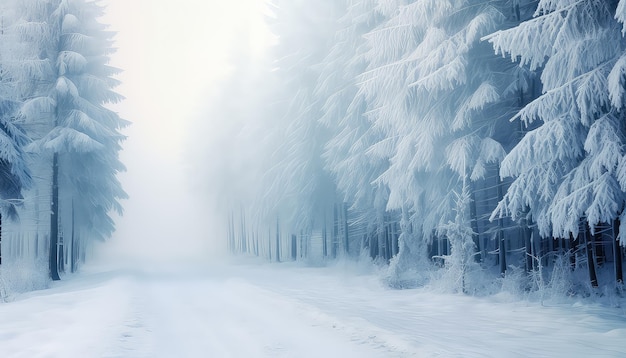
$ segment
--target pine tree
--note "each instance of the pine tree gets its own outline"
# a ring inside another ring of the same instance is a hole
[[[317,96],[325,99],[320,122],[327,128],[331,135],[324,147],[324,167],[332,176],[336,184],[339,195],[338,199],[350,204],[350,212],[354,213],[356,226],[365,231],[367,241],[365,245],[369,246],[371,255],[375,257],[378,250],[380,236],[384,226],[388,189],[373,182],[387,168],[386,161],[369,155],[368,150],[371,145],[381,140],[380,132],[374,129],[365,115],[366,107],[366,99],[359,91],[358,78],[367,68],[368,62],[366,55],[367,49],[364,35],[380,21],[381,16],[376,10],[374,1],[370,0],[345,1],[343,15],[339,19],[333,46],[320,65],[321,70],[315,92]]]
[[[615,11],[621,8],[616,1],[539,1],[533,18],[509,30],[497,32],[488,37],[497,52],[510,57],[533,71],[541,71],[542,94],[522,109],[514,118],[529,126],[537,120],[541,125],[527,134],[506,157],[502,164],[501,175],[515,179],[492,217],[510,214],[516,219],[528,211],[544,237],[577,237],[579,233],[579,220],[584,219],[593,236],[599,226],[609,224],[622,215],[625,201],[624,186],[620,186],[620,169],[623,164],[625,131],[621,118],[623,107],[623,67],[624,45],[620,13]],[[591,270],[594,259],[588,261]]]
[[[514,20],[504,15],[504,9],[510,9],[508,2],[476,1],[411,1],[406,4],[381,2],[379,8],[386,13],[387,21],[365,36],[369,42],[369,68],[361,77],[360,91],[366,96],[368,108],[367,115],[381,133],[381,141],[370,146],[369,153],[387,161],[390,165],[374,182],[389,189],[389,199],[386,205],[386,210],[407,211],[411,225],[403,228],[400,256],[393,264],[405,267],[405,262],[416,262],[426,251],[426,246],[441,227],[454,220],[454,211],[458,201],[452,193],[461,192],[465,174],[474,181],[485,178],[491,166],[497,165],[501,161],[513,130],[506,120],[517,104],[518,92],[526,90],[526,75],[505,61],[494,56],[488,45],[481,42],[481,37],[499,28],[506,28]],[[466,222],[475,227],[477,217]]]
[[[534,18],[512,29],[495,33],[488,38],[498,53],[507,54],[532,70],[541,70],[543,94],[523,108],[513,119],[518,119],[528,126],[536,121],[544,122],[540,127],[528,133],[503,161],[501,175],[516,178],[498,209],[499,214],[509,212],[516,218],[528,207],[538,223],[542,236],[566,236],[570,233],[578,234],[578,219],[586,216],[592,229],[601,222],[611,222],[618,214],[623,198],[615,172],[623,154],[623,129],[616,116],[621,106],[615,107],[620,90],[609,88],[609,74],[617,72],[622,51],[620,25],[613,19],[614,5],[603,1],[540,1]]]
[[[20,105],[19,98],[15,91],[18,79],[14,77],[10,69],[16,60],[15,56],[19,54],[17,38],[4,33],[11,20],[9,14],[13,13],[5,8],[0,8],[0,142],[0,264],[2,264],[2,220],[6,218],[17,220],[18,216],[17,208],[22,202],[23,198],[22,191],[29,188],[32,184],[32,178],[25,160],[24,146],[30,141],[16,120]]]
[[[127,123],[103,105],[122,99],[112,89],[118,82],[110,77],[118,71],[107,65],[112,35],[96,20],[102,13],[102,8],[94,3],[80,0],[60,0],[52,1],[30,0],[19,3],[18,12],[22,20],[15,25],[15,31],[31,48],[30,56],[24,58],[22,95],[26,98],[20,114],[28,134],[33,141],[27,148],[33,154],[31,166],[38,175],[37,192],[46,192],[45,186],[50,186],[50,226],[48,230],[50,241],[50,276],[58,280],[59,251],[64,255],[68,248],[63,241],[63,233],[77,233],[84,233],[90,239],[104,239],[113,232],[113,222],[109,215],[112,208],[121,213],[120,199],[126,197],[115,175],[124,168],[117,157],[123,137],[118,131]],[[76,254],[71,257],[73,267],[78,258]],[[74,241],[69,248],[74,252]]]
[[[322,154],[327,132],[318,122],[323,100],[315,95],[315,84],[319,75],[318,66],[328,51],[334,32],[335,20],[333,15],[337,5],[334,1],[312,3],[304,1],[281,1],[275,3],[275,18],[269,27],[279,39],[271,52],[276,60],[273,64],[272,81],[280,86],[271,93],[263,121],[266,132],[264,142],[276,148],[270,152],[269,162],[261,180],[262,187],[257,204],[258,212],[266,211],[264,222],[270,223],[271,218],[280,217],[281,229],[287,235],[303,231],[309,236],[315,225],[320,226],[323,219],[324,208],[330,207],[334,197],[334,185],[325,170]]]

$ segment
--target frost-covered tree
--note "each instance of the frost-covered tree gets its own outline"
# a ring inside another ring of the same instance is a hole
[[[17,206],[21,204],[23,198],[22,191],[29,188],[32,183],[30,172],[25,160],[24,147],[29,141],[24,132],[16,121],[16,117],[20,106],[20,99],[15,90],[18,79],[11,76],[10,68],[15,64],[16,58],[20,52],[19,44],[16,37],[5,34],[6,27],[13,21],[13,11],[9,11],[6,7],[0,7],[1,18],[0,23],[0,227],[3,219],[9,218],[13,220],[18,219]],[[0,231],[0,264],[2,264],[2,236]]]
[[[16,65],[20,51],[18,42],[16,37],[4,33],[10,21],[5,11],[1,22],[0,27],[0,148],[0,196],[2,212],[0,217],[17,218],[16,205],[20,203],[23,189],[28,189],[32,183],[30,171],[25,160],[24,147],[29,141],[16,119],[20,108],[20,98],[16,91],[19,79],[13,76],[11,69]]]
[[[466,181],[462,187],[462,191],[456,194],[456,204],[454,220],[438,227],[438,235],[444,235],[449,239],[450,245],[450,255],[440,256],[444,260],[446,272],[443,279],[453,290],[465,293],[473,289],[471,280],[478,270],[478,265],[473,258],[476,254],[475,245],[473,238],[474,234],[471,225],[466,221],[470,220],[468,213],[471,199],[469,189]]]
[[[226,182],[217,184],[222,188],[220,203],[225,203],[228,213],[229,240],[232,251],[262,253],[274,260],[280,259],[281,252],[305,251],[307,244],[303,239],[322,228],[335,200],[335,187],[324,167],[323,150],[327,135],[326,128],[319,123],[324,97],[314,93],[320,70],[317,66],[328,52],[335,29],[335,17],[340,15],[338,2],[277,1],[269,5],[269,28],[276,37],[276,42],[268,51],[267,58],[250,63],[246,28],[235,49],[234,69],[218,103],[214,104],[211,112],[218,120],[227,122],[224,135],[219,141],[221,150],[228,148],[224,158],[213,158],[214,162],[220,169],[213,180],[224,178]],[[296,240],[283,240],[294,235]],[[247,99],[243,106],[239,98]]]
[[[537,222],[541,235],[545,237],[578,237],[581,218],[593,233],[600,224],[609,224],[623,215],[625,198],[620,171],[623,166],[624,145],[623,104],[624,73],[623,4],[617,1],[539,1],[533,18],[509,30],[497,32],[488,37],[498,54],[507,55],[533,71],[541,71],[542,94],[522,109],[514,118],[529,126],[538,120],[542,125],[528,133],[503,161],[500,175],[515,178],[509,190],[494,213],[494,217],[510,214],[514,218],[519,218],[527,213]]]
[[[234,143],[255,142],[255,150],[246,152],[244,170],[260,179],[249,182],[239,180],[235,190],[247,193],[228,221],[231,231],[248,237],[251,225],[268,235],[267,247],[275,258],[288,248],[295,259],[303,248],[302,239],[318,229],[355,251],[355,242],[390,264],[388,282],[395,286],[414,285],[435,255],[450,277],[460,278],[460,289],[473,292],[467,272],[485,272],[474,268],[499,263],[501,274],[511,265],[525,265],[529,271],[538,264],[549,264],[544,253],[557,250],[550,240],[533,240],[535,229],[546,237],[576,235],[581,219],[589,222],[590,233],[602,226],[617,224],[624,210],[624,131],[622,121],[626,75],[622,46],[626,5],[619,1],[445,0],[356,0],[330,3],[276,2],[270,22],[278,41],[271,54],[275,60],[262,79],[267,88],[258,98],[253,111],[246,111]],[[248,238],[239,243],[232,233],[228,240],[249,250]],[[243,225],[234,225],[238,214]],[[291,245],[280,237],[291,237]]]
[[[102,239],[110,235],[113,229],[113,222],[109,216],[112,209],[122,212],[118,200],[126,197],[115,175],[124,168],[117,157],[123,137],[118,131],[126,123],[104,105],[122,99],[112,89],[118,83],[110,77],[118,71],[107,65],[112,34],[96,19],[102,15],[102,9],[97,3],[78,0],[28,0],[16,4],[18,19],[11,30],[28,48],[15,71],[20,80],[19,92],[24,101],[20,111],[20,119],[32,142],[27,148],[31,153],[29,164],[37,179],[28,211],[32,215],[30,223],[24,223],[25,231],[35,230],[35,246],[41,237],[49,237],[50,259],[50,276],[58,280],[59,263],[63,264],[69,248],[71,253],[71,263],[74,270],[78,257],[78,247],[92,239]],[[50,203],[48,228],[44,223],[46,201]],[[76,238],[82,234],[86,236],[79,242]],[[68,246],[64,239],[71,240]]]
[[[370,49],[368,70],[361,75],[360,90],[367,97],[368,115],[375,128],[383,133],[381,141],[371,146],[369,153],[389,161],[389,168],[375,181],[389,188],[387,210],[408,211],[409,220],[403,225],[400,255],[392,265],[392,270],[404,271],[409,263],[414,263],[425,256],[426,247],[441,226],[453,221],[457,201],[452,193],[462,191],[461,184],[466,179],[477,180],[485,178],[490,166],[497,165],[504,155],[503,144],[509,144],[512,128],[506,121],[513,112],[518,101],[519,93],[526,90],[526,74],[494,56],[488,45],[481,42],[481,37],[501,28],[509,27],[521,13],[510,2],[474,1],[412,1],[405,3],[381,1],[378,8],[386,14],[387,21],[366,35]],[[475,232],[477,217],[465,221]]]
[[[623,53],[621,26],[614,18],[616,2],[599,1],[540,1],[534,18],[512,29],[495,33],[488,38],[498,53],[507,54],[532,70],[542,69],[543,94],[529,104],[514,117],[528,125],[536,121],[544,122],[540,127],[528,133],[506,158],[500,174],[517,178],[499,207],[498,213],[510,212],[515,219],[528,207],[538,223],[542,236],[578,234],[578,220],[586,216],[592,229],[599,223],[612,221],[621,210],[623,200],[616,173],[623,149],[623,129],[617,117],[623,106],[620,102],[620,59]]]
[[[331,49],[320,65],[321,71],[317,82],[316,95],[325,99],[320,122],[327,127],[331,135],[325,146],[324,158],[326,170],[330,172],[336,184],[341,199],[350,205],[350,211],[353,215],[353,231],[358,232],[365,230],[365,246],[369,246],[371,256],[375,256],[387,250],[382,239],[385,228],[386,206],[388,191],[386,187],[379,185],[373,182],[387,167],[386,161],[369,155],[368,150],[371,145],[383,139],[380,131],[374,129],[364,113],[367,109],[365,96],[359,94],[358,77],[366,70],[368,62],[365,56],[367,51],[365,36],[380,21],[382,16],[376,8],[376,2],[371,0],[345,1],[345,13],[339,20],[338,29]]]
[[[326,134],[325,129],[319,122],[323,98],[314,95],[319,72],[318,65],[327,53],[334,33],[338,5],[334,0],[313,3],[305,1],[274,1],[275,18],[269,26],[277,38],[277,43],[271,51],[275,59],[273,74],[280,87],[273,90],[270,100],[268,116],[265,121],[269,131],[264,140],[276,144],[276,149],[270,154],[272,165],[267,168],[262,179],[263,186],[261,206],[268,210],[266,222],[275,222],[278,217],[285,234],[310,233],[314,226],[321,227],[325,210],[334,199],[334,185],[325,170],[322,155]]]

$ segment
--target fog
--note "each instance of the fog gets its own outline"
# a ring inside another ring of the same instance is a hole
[[[111,56],[111,65],[124,71],[117,77],[123,83],[116,90],[127,98],[112,108],[133,124],[122,132],[128,137],[120,157],[127,168],[119,177],[130,198],[122,203],[125,209],[125,214],[117,219],[117,231],[110,241],[98,248],[108,260],[125,260],[135,262],[208,260],[222,250],[224,240],[220,232],[224,225],[217,218],[205,184],[206,178],[198,175],[204,161],[212,159],[201,154],[203,146],[192,142],[202,137],[199,133],[214,133],[219,131],[218,122],[206,117],[206,108],[212,94],[219,93],[219,83],[229,71],[230,48],[235,34],[244,27],[259,37],[262,22],[259,8],[252,1],[182,0],[177,2],[141,0],[108,0],[102,22],[110,25],[110,29],[116,32],[115,45],[117,52]],[[263,39],[250,42],[260,48]]]

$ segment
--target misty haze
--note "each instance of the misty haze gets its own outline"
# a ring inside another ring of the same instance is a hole
[[[626,213],[626,0],[5,0],[0,0],[0,356],[9,358],[268,357],[626,357],[626,319],[624,273]]]

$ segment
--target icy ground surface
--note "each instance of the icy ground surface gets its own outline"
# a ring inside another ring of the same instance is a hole
[[[475,298],[458,295],[436,294],[423,289],[402,291],[386,289],[375,275],[344,267],[307,268],[286,264],[237,263],[228,266],[179,269],[163,269],[159,272],[124,269],[87,272],[63,282],[53,284],[53,288],[18,296],[12,303],[0,304],[0,356],[6,357],[360,357],[626,357],[626,311],[622,308],[609,308],[584,304],[545,304],[515,301],[508,297]]]

